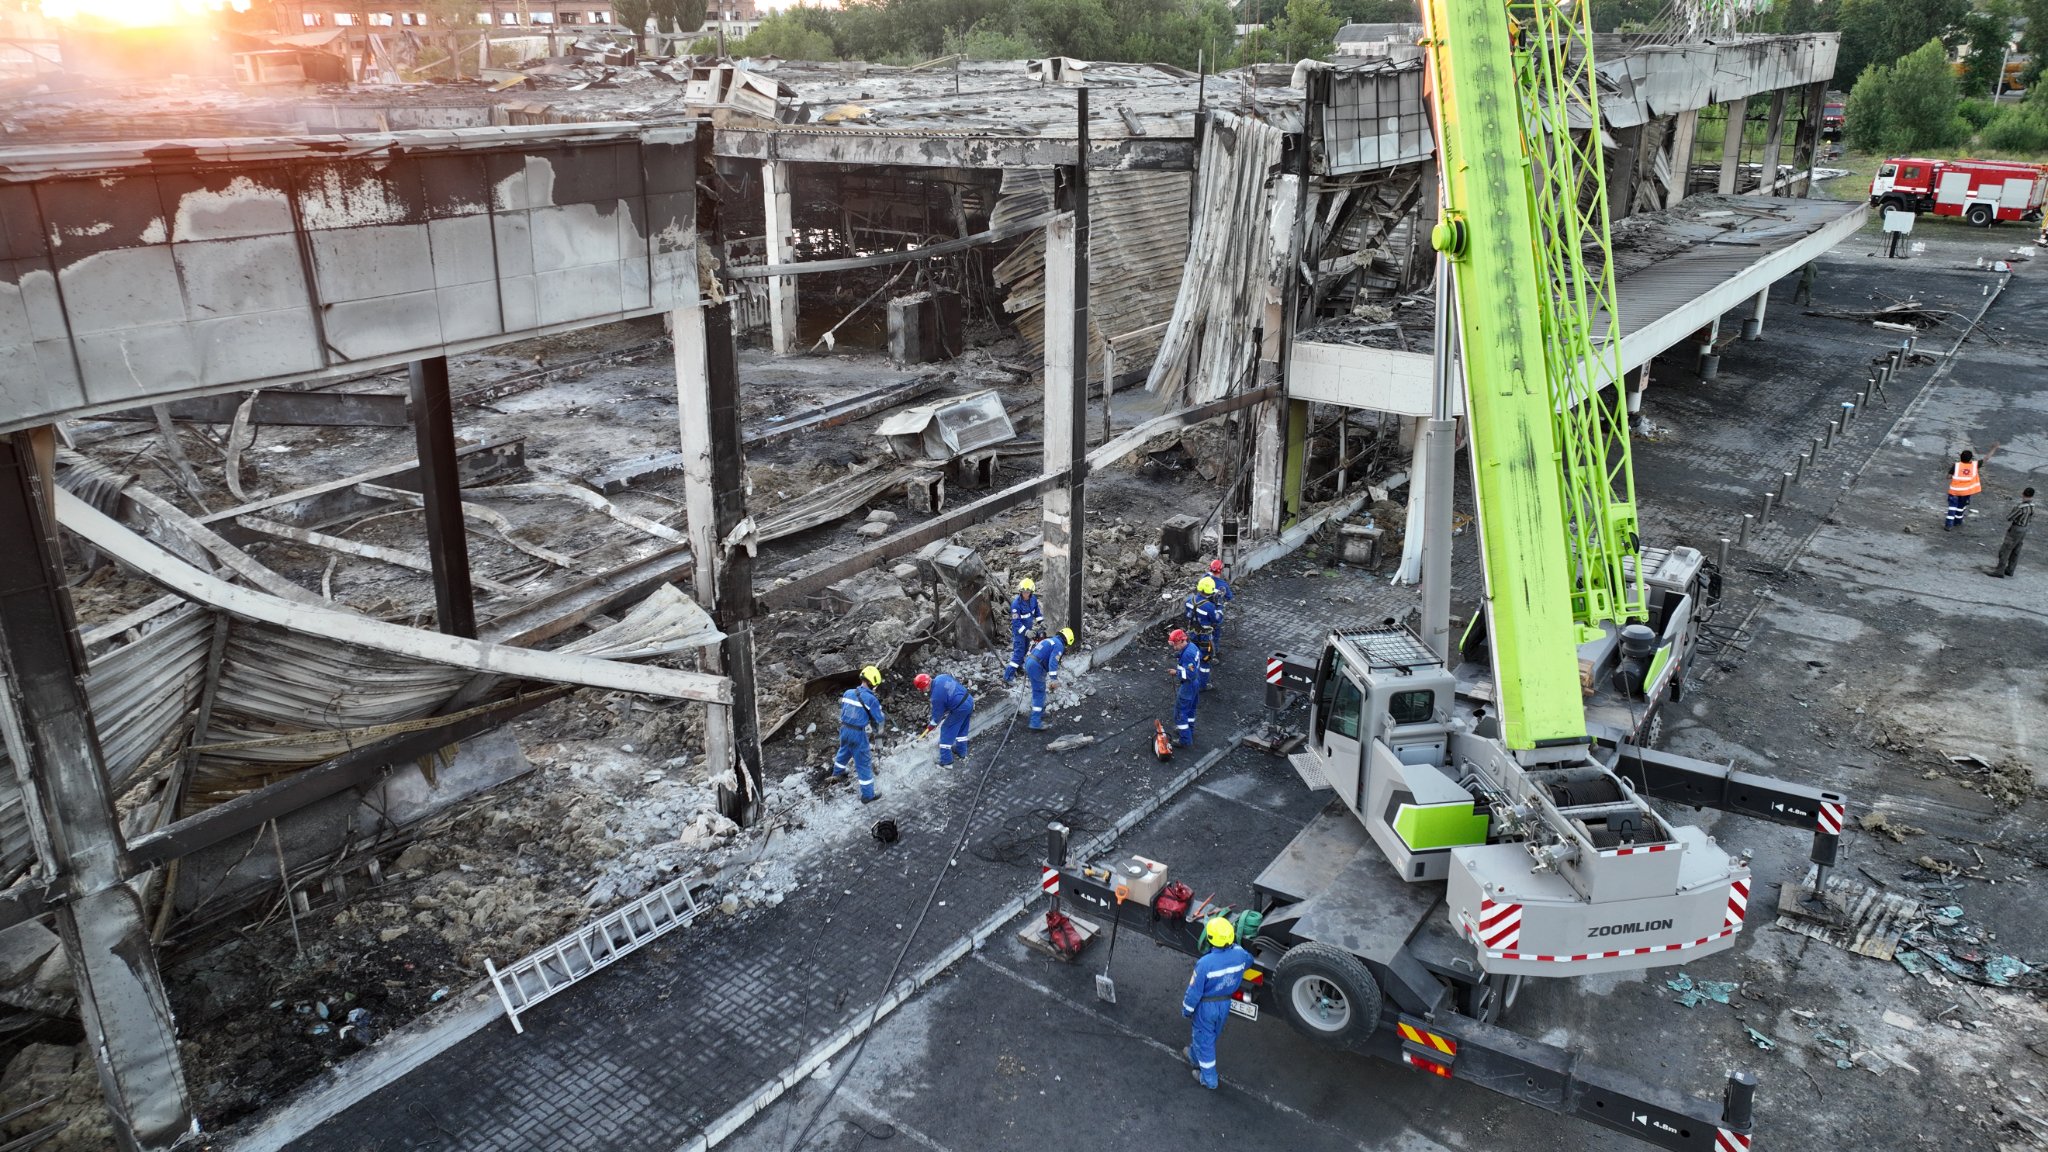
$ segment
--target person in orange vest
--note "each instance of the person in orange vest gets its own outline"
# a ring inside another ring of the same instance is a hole
[[[1995,443],[1980,462],[1971,450],[1963,450],[1953,465],[1948,484],[1947,508],[1944,525],[1944,532],[1962,524],[1971,498],[1982,490],[1981,468],[1995,453],[1999,445]]]

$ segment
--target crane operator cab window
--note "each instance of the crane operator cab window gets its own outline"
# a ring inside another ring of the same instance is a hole
[[[1392,692],[1388,700],[1388,714],[1394,725],[1401,725],[1431,722],[1436,717],[1435,693],[1427,689]]]
[[[1355,739],[1359,738],[1363,699],[1362,689],[1348,676],[1341,673],[1330,677],[1324,691],[1328,698],[1324,711],[1328,733]]]

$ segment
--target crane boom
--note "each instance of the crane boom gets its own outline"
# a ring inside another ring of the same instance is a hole
[[[1444,205],[1432,243],[1448,257],[1460,305],[1457,309],[1472,438],[1495,685],[1506,746],[1517,750],[1584,743],[1587,737],[1576,650],[1605,625],[1644,618],[1633,484],[1619,390],[1618,340],[1593,341],[1595,315],[1616,316],[1587,5],[1551,0],[1427,0],[1425,11]],[[1571,127],[1582,116],[1591,127],[1575,142]],[[1597,271],[1584,256],[1589,244],[1597,250]]]

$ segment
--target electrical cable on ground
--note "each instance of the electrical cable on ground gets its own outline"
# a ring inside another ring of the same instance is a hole
[[[1013,712],[1000,740],[985,766],[964,816],[959,836],[952,848],[945,856],[919,913],[913,922],[886,976],[880,986],[875,1004],[870,1008],[870,1018],[851,1054],[846,1058],[818,1103],[817,1108],[793,1141],[785,1141],[785,1150],[800,1149],[811,1136],[851,1070],[859,1060],[874,1030],[873,1025],[880,1013],[882,999],[893,986],[910,949],[929,915],[949,869],[964,849],[994,768],[999,761],[1014,730],[1017,717]]]

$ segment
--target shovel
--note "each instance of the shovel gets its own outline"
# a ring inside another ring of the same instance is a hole
[[[1110,1004],[1116,1004],[1115,984],[1110,972],[1120,921],[1121,906],[1130,891],[1126,885],[1118,884],[1115,890],[1116,905],[1113,911],[1112,931],[1103,971],[1095,976],[1095,992],[1099,999]]]

